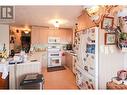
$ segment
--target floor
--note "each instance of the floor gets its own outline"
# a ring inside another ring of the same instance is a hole
[[[43,73],[45,81],[44,85],[44,89],[45,89],[54,90],[52,89],[56,90],[54,89],[67,90],[75,90],[79,88],[76,86],[75,80],[75,76],[70,69],[66,67],[66,69],[64,70],[57,71],[51,72],[47,72],[47,68],[43,68]],[[8,78],[5,80],[4,80],[0,78],[0,89],[8,89]],[[1,77],[1,73],[0,75]]]
[[[66,69],[64,70],[57,71],[51,72],[47,72],[47,68],[43,68],[43,73],[45,81],[44,85],[44,89],[51,89],[49,90],[58,89],[62,89],[60,90],[64,89],[68,90],[71,89],[69,90],[78,89],[78,87],[76,85],[75,81],[75,77],[71,70],[70,69],[66,67]]]

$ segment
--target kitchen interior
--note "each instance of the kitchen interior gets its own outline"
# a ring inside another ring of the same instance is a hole
[[[0,6],[1,13],[0,18],[0,75],[0,89],[52,89],[64,89],[68,90],[72,89],[76,90],[80,89],[84,90],[89,89],[127,89],[127,58],[126,60],[127,52],[127,6],[117,5],[96,5],[92,6],[85,5],[77,6]]]

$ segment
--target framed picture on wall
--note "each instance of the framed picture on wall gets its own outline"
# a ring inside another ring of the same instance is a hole
[[[105,33],[105,45],[115,45],[116,43],[116,34],[114,33]]]
[[[104,29],[110,29],[108,28],[112,29],[113,27],[114,22],[114,18],[112,17],[110,17],[104,16],[101,24],[101,28]]]

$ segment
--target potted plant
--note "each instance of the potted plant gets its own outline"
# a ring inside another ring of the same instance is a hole
[[[124,40],[123,41],[127,40],[127,33],[121,32],[119,36],[120,40]]]
[[[119,39],[118,44],[120,48],[127,47],[127,33],[123,32],[120,32],[119,37]]]

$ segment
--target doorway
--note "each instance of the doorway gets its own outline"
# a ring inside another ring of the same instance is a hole
[[[30,32],[26,33],[23,31],[22,30],[21,37],[21,42],[22,50],[24,50],[27,54],[29,52],[31,43],[31,33]]]

